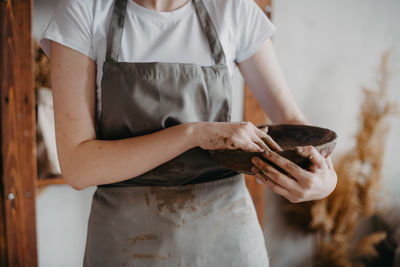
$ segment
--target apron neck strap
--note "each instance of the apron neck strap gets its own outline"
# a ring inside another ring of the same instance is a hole
[[[131,0],[116,0],[112,15],[110,27],[107,41],[107,45],[106,60],[109,61],[117,62],[118,60],[125,18],[127,1],[133,1]],[[208,41],[213,58],[216,64],[226,64],[225,55],[216,30],[212,22],[208,12],[202,0],[193,0],[200,23]]]
[[[108,37],[107,41],[107,45],[106,60],[111,61],[117,62],[118,60],[121,42],[125,18],[126,10],[127,0],[116,0],[111,20]]]
[[[200,23],[208,41],[213,58],[216,64],[226,64],[225,54],[216,30],[207,10],[202,0],[193,0]]]

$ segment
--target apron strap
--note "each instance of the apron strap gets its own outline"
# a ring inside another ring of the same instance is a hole
[[[214,26],[207,10],[202,0],[193,0],[195,5],[197,14],[199,18],[200,22],[209,44],[212,55],[216,65],[221,64],[226,65],[226,61],[224,52],[216,30]]]
[[[108,35],[107,44],[106,60],[111,61],[118,62],[119,53],[124,25],[126,10],[127,0],[116,0],[111,20],[110,27]]]
[[[125,18],[127,1],[133,1],[131,0],[116,0],[111,20],[110,28],[108,35],[107,44],[106,61],[112,61],[117,62],[118,60]],[[193,0],[200,23],[208,41],[212,55],[216,65],[221,64],[226,64],[225,55],[216,30],[212,22],[208,12],[202,0]]]

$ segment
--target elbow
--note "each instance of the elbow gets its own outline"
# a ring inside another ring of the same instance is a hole
[[[84,184],[82,181],[82,180],[75,176],[67,175],[62,174],[63,177],[66,183],[74,189],[78,191],[81,191],[89,187],[89,186]]]
[[[77,191],[81,191],[89,187],[90,185],[85,180],[83,176],[79,174],[79,171],[76,171],[80,168],[69,167],[71,168],[67,168],[61,169],[61,174],[67,184]]]
[[[91,186],[92,186],[89,181],[94,179],[87,179],[93,175],[87,163],[86,156],[79,151],[79,146],[71,147],[73,146],[63,147],[60,144],[60,148],[58,151],[58,159],[60,166],[61,174],[67,184],[77,191],[81,191]]]
[[[89,187],[90,186],[85,186],[84,184],[77,182],[69,182],[68,184],[74,189],[78,191],[81,191]]]

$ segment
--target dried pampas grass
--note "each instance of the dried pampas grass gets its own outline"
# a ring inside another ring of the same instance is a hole
[[[387,237],[387,233],[385,232],[375,232],[365,237],[354,247],[352,255],[353,258],[371,258],[378,257],[378,254],[375,248],[375,246],[381,242]]]

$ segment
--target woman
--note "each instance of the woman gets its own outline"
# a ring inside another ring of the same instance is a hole
[[[252,0],[70,0],[61,3],[40,44],[50,56],[58,154],[63,177],[73,187],[78,190],[97,185],[90,214],[84,266],[269,266],[262,232],[257,221],[254,207],[241,175],[210,160],[207,150],[222,149],[239,149],[264,152],[265,156],[290,174],[285,175],[256,158],[253,162],[255,175],[272,190],[293,202],[324,198],[335,188],[336,177],[330,158],[326,159],[312,147],[303,148],[299,153],[310,158],[313,164],[308,172],[281,157],[268,147],[275,148],[267,133],[246,122],[231,124],[231,73],[236,63],[259,101],[274,123],[307,123],[289,91],[277,62],[270,38],[275,28]]]

